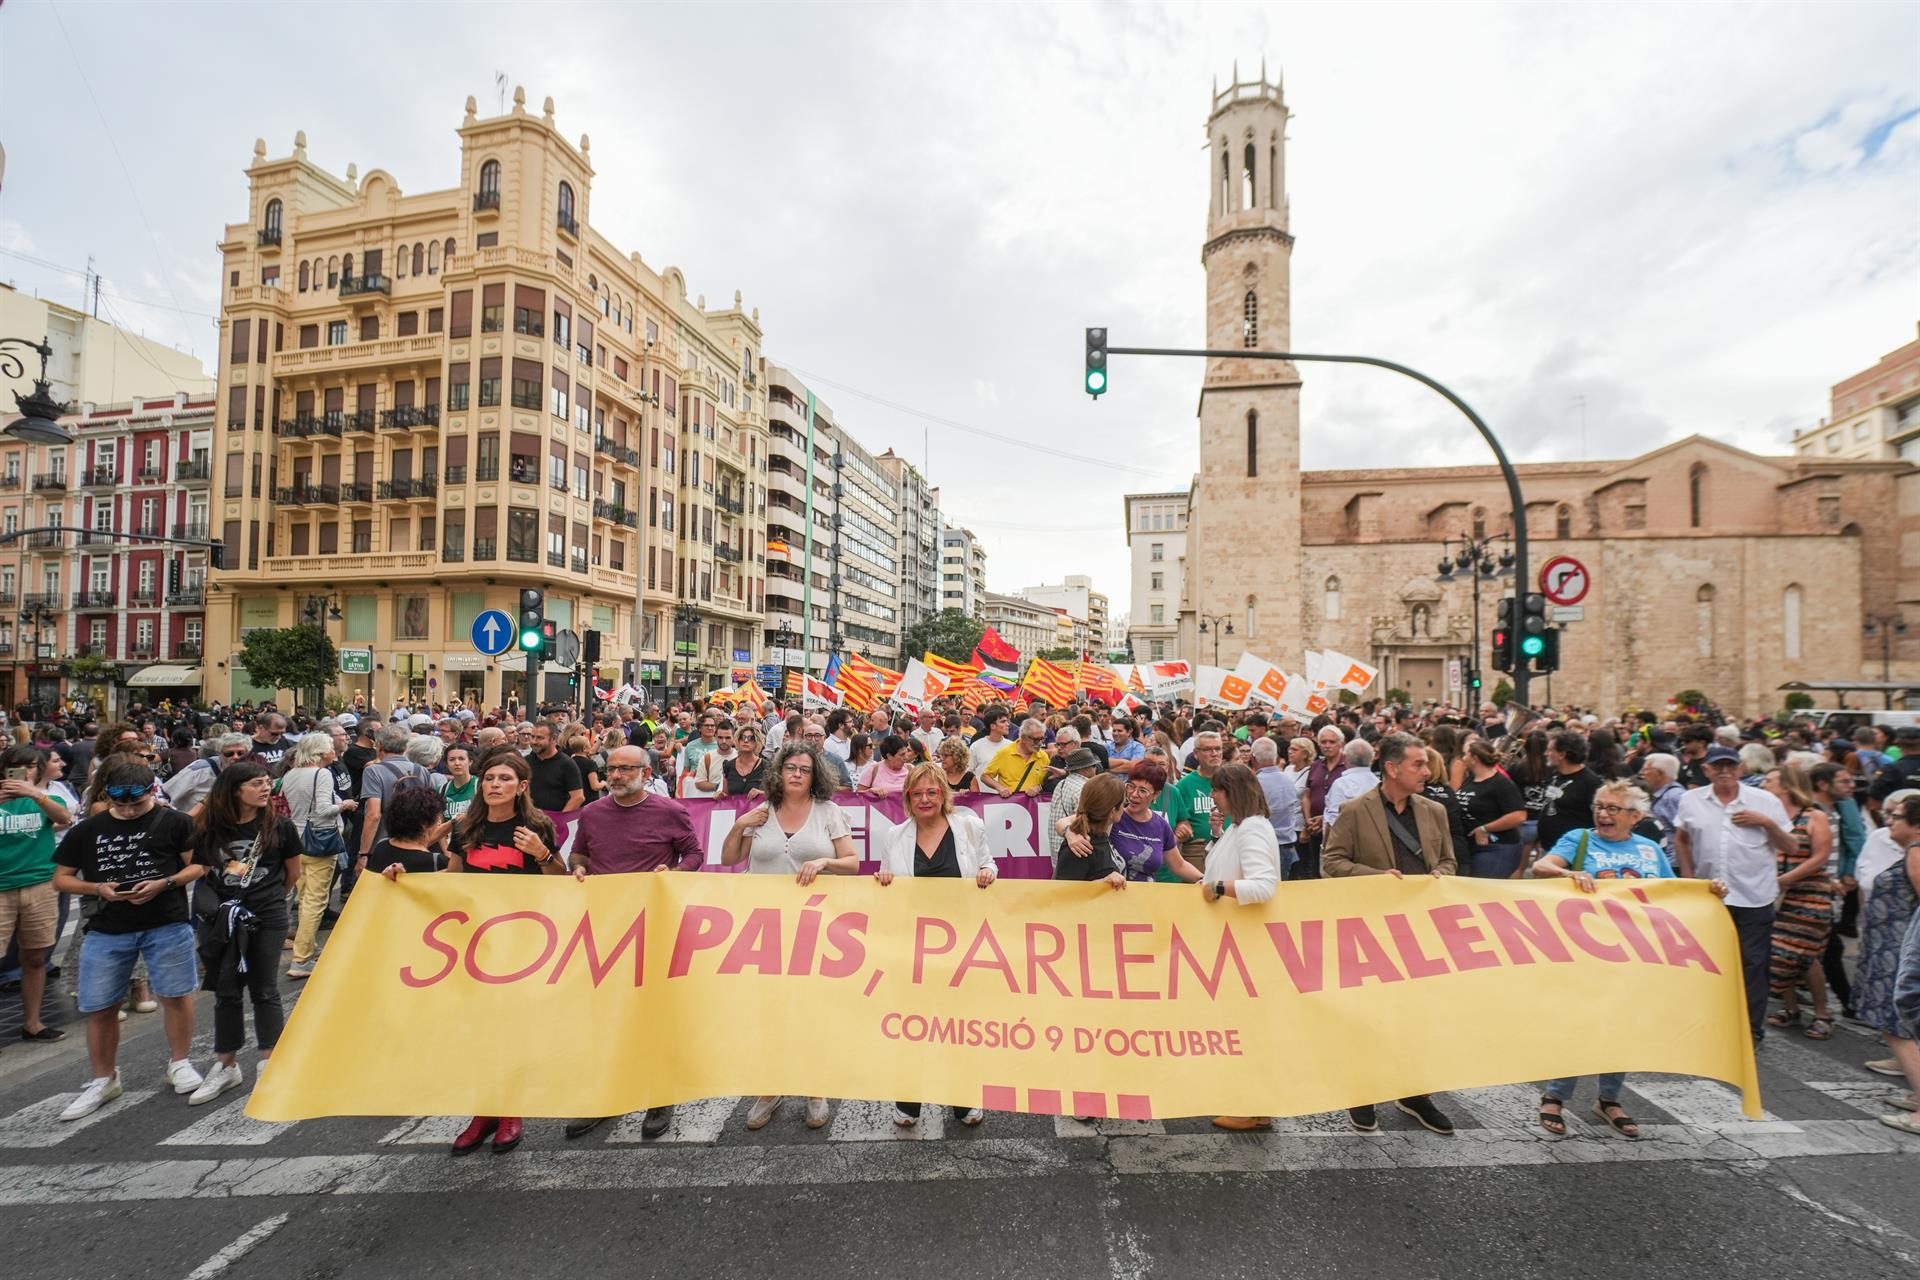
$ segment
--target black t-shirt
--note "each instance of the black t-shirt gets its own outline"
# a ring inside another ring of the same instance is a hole
[[[514,834],[518,828],[527,825],[515,818],[503,821],[484,820],[475,839],[469,847],[459,831],[462,824],[457,824],[450,839],[453,853],[463,859],[464,870],[471,872],[526,874],[541,874],[541,865],[514,844]],[[551,847],[552,833],[532,827],[536,834]]]
[[[208,868],[195,902],[205,911],[214,903],[237,899],[264,924],[284,923],[287,918],[286,897],[286,863],[301,856],[302,846],[298,831],[289,819],[268,814],[277,825],[272,849],[255,857],[263,822],[259,817],[237,829],[229,839],[209,845],[203,843],[196,851],[196,859]]]
[[[418,850],[397,847],[389,840],[380,840],[373,845],[368,854],[365,870],[367,874],[380,874],[390,865],[397,863],[409,874],[427,873],[439,870],[437,855],[431,850]]]
[[[1088,857],[1081,858],[1063,842],[1054,869],[1054,880],[1072,880],[1099,881],[1115,871],[1125,873],[1125,865],[1116,854],[1108,832],[1091,832],[1088,837],[1093,849]]]
[[[544,810],[559,811],[564,809],[572,791],[584,791],[584,783],[578,766],[572,757],[556,751],[552,757],[544,760],[536,754],[526,757],[531,773],[530,794],[535,807]]]
[[[377,751],[370,747],[364,747],[357,744],[351,745],[341,755],[339,762],[345,767],[351,782],[350,795],[357,797],[360,791],[362,775],[367,765],[377,759]]]
[[[56,862],[72,869],[89,882],[121,884],[175,875],[190,864],[193,841],[193,822],[177,810],[156,806],[138,818],[122,820],[105,811],[72,825],[57,851]],[[185,886],[164,890],[148,903],[102,902],[89,927],[106,934],[127,934],[188,920],[188,895]]]
[[[1709,779],[1705,773],[1704,758],[1700,760],[1682,760],[1677,780],[1684,788],[1693,789],[1709,785]]]
[[[1545,793],[1546,803],[1539,820],[1538,841],[1542,850],[1549,850],[1566,832],[1592,826],[1593,795],[1602,784],[1602,779],[1590,769],[1584,769],[1574,774],[1557,773],[1548,780]]]
[[[270,766],[278,763],[286,754],[291,744],[285,736],[281,736],[264,743],[255,738],[250,737],[248,746],[253,755]]]
[[[764,755],[758,758],[755,767],[744,774],[738,771],[735,760],[723,763],[724,794],[728,796],[742,796],[753,790],[765,790],[765,779],[767,760]]]
[[[1464,806],[1457,793],[1442,781],[1430,780],[1423,789],[1425,796],[1443,805],[1447,813],[1452,844],[1457,865],[1470,866],[1474,847],[1464,810]]]
[[[1485,781],[1475,781],[1470,772],[1456,792],[1469,831],[1525,807],[1523,794],[1512,779],[1497,770]],[[1517,843],[1519,838],[1517,828],[1488,833],[1492,844],[1503,845]]]
[[[914,877],[919,878],[961,878],[954,833],[949,825],[931,858],[916,846],[914,858]]]

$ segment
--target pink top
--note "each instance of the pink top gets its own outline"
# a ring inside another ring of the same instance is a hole
[[[895,795],[903,792],[908,769],[890,769],[877,757],[861,771],[858,783],[877,795]]]

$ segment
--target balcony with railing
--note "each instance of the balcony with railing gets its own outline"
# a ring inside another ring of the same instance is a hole
[[[174,471],[174,481],[181,483],[204,483],[211,480],[211,459],[202,458],[177,462]]]
[[[286,438],[307,438],[317,436],[329,436],[337,438],[342,435],[344,414],[337,412],[318,416],[303,415],[281,420],[277,425],[277,434]]]
[[[57,592],[42,592],[38,593],[27,593],[21,597],[21,608],[23,612],[42,611],[58,611],[63,605],[62,596]]]
[[[489,562],[497,560],[497,538],[475,538],[473,546],[473,560],[478,561],[484,561]]]
[[[65,541],[66,535],[62,529],[58,531],[37,532],[27,535],[24,540],[27,547],[34,549],[62,548],[66,545]]]
[[[451,544],[442,546],[441,557],[444,562],[455,563],[463,562],[465,558],[465,551],[463,546]]]
[[[381,416],[381,426],[386,429],[404,430],[422,426],[439,425],[440,412],[437,404],[410,406],[387,410]]]
[[[0,473],[0,492],[13,492],[18,491],[23,487],[24,479],[22,472],[15,470]]]
[[[478,190],[473,199],[473,208],[475,212],[490,211],[498,211],[501,206],[501,192],[497,190]]]
[[[588,572],[588,556],[586,550],[581,548],[573,548],[570,557],[570,567],[572,572],[582,574]]]
[[[164,468],[143,466],[136,474],[135,481],[139,484],[157,484],[163,482],[165,477]]]
[[[577,219],[571,214],[562,212],[557,215],[556,224],[559,229],[564,231],[569,235],[577,239],[579,231]]]
[[[445,469],[444,481],[449,487],[456,486],[463,486],[467,482],[468,468],[466,464],[449,464]]]
[[[0,607],[13,607],[18,602],[18,594],[15,588],[9,586],[0,588]]]
[[[546,559],[549,566],[555,568],[564,568],[566,564],[566,555],[564,551],[557,551],[549,550],[546,555]]]
[[[156,520],[138,522],[125,532],[140,538],[158,538],[163,536],[163,526]]]
[[[726,544],[720,544],[715,546],[715,555],[717,559],[728,562],[739,563],[744,559],[743,553]]]
[[[130,593],[130,602],[133,607],[150,607],[157,606],[160,601],[160,593],[157,586],[136,586]]]
[[[510,461],[509,474],[512,483],[531,485],[537,485],[540,481],[540,474],[537,464],[533,459],[516,456]]]
[[[391,280],[383,274],[364,274],[357,277],[342,277],[339,288],[339,296],[345,298],[373,294],[387,295],[391,293]]]
[[[430,499],[436,496],[438,488],[437,478],[432,477],[423,477],[415,479],[393,479],[380,482],[378,486],[378,496],[382,499],[399,500]]]
[[[85,590],[73,592],[72,607],[77,610],[97,610],[114,608],[117,604],[117,594],[110,590]]]
[[[343,433],[372,432],[375,428],[378,415],[373,409],[360,409],[345,415],[342,421]]]
[[[640,464],[640,456],[637,450],[617,443],[604,437],[597,437],[594,442],[595,451],[617,462],[637,469]]]
[[[279,246],[282,241],[282,228],[278,226],[268,226],[257,230],[257,243],[259,247],[266,247]]]
[[[68,478],[62,470],[35,474],[32,481],[32,491],[37,492],[65,492],[68,488]]]
[[[176,660],[199,660],[202,655],[202,645],[197,642],[180,641],[174,643],[171,650],[171,657]]]
[[[275,501],[280,505],[290,506],[309,505],[334,505],[340,502],[339,485],[299,483],[292,486],[278,488]]]
[[[500,475],[500,469],[497,462],[483,462],[475,464],[474,479],[481,483],[497,482]]]
[[[166,603],[170,606],[203,606],[205,599],[204,585],[197,582],[190,582],[169,590],[166,594]]]
[[[369,481],[360,481],[354,483],[342,485],[340,489],[342,503],[371,503],[374,499],[374,484]]]

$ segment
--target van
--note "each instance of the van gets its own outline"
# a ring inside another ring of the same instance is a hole
[[[1869,725],[1884,729],[1891,735],[1895,730],[1920,724],[1920,712],[1847,708],[1805,711],[1797,714],[1811,718],[1824,737],[1851,736],[1857,728]]]

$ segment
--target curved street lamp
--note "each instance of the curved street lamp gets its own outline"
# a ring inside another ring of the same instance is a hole
[[[38,353],[40,360],[40,374],[31,393],[13,392],[16,405],[22,416],[4,428],[4,434],[29,443],[64,446],[73,442],[73,434],[59,421],[72,407],[53,398],[46,367],[53,351],[45,337],[37,344],[23,338],[0,338],[0,374],[10,379],[24,378],[26,371],[24,362],[18,353],[4,349],[14,346]]]

